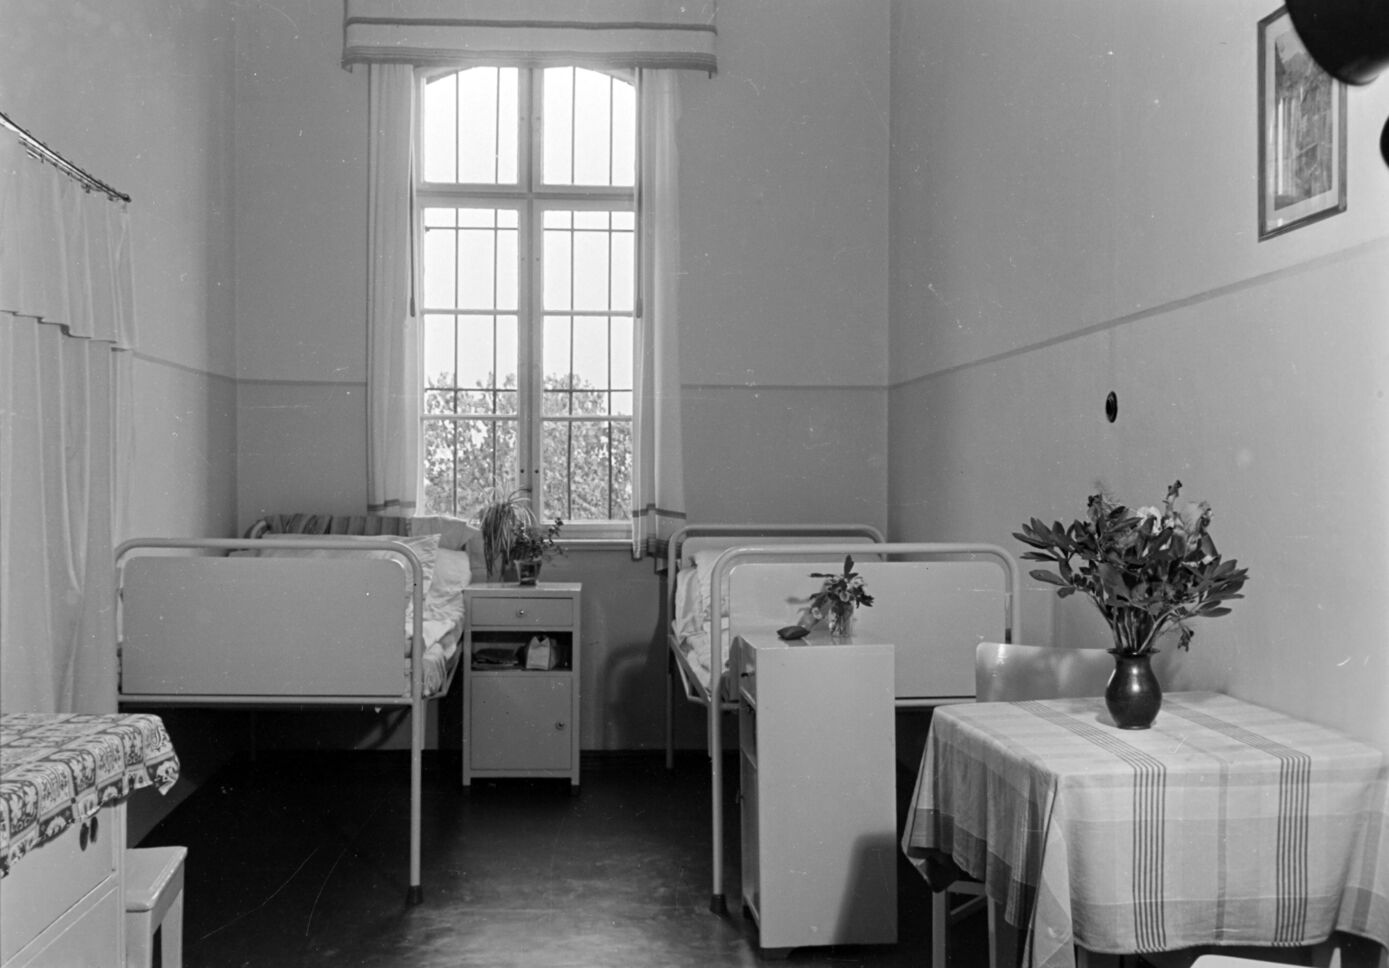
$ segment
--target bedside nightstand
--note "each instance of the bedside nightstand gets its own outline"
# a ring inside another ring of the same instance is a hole
[[[568,777],[575,793],[580,781],[579,731],[581,636],[581,583],[541,582],[532,586],[486,583],[465,588],[466,624],[464,640],[462,782],[466,789],[475,777]],[[538,636],[548,636],[556,657],[552,668],[526,669],[526,646]]]

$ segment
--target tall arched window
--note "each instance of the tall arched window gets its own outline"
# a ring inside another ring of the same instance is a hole
[[[637,94],[631,75],[572,67],[531,68],[480,66],[425,75],[419,104],[417,208],[421,263],[421,460],[423,513],[472,515],[491,488],[525,488],[542,518],[563,518],[570,536],[628,538],[631,534],[635,331],[637,308]]]

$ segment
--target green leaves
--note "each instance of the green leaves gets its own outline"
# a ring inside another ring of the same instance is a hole
[[[1020,556],[1025,560],[1050,563],[1056,571],[1037,569],[1028,574],[1037,581],[1056,587],[1059,598],[1082,592],[1092,600],[1112,629],[1117,653],[1136,654],[1151,652],[1159,636],[1175,625],[1179,630],[1179,648],[1187,648],[1194,631],[1185,624],[1188,619],[1229,614],[1227,602],[1239,598],[1248,573],[1233,560],[1222,560],[1207,530],[1212,511],[1206,502],[1188,502],[1178,509],[1181,481],[1170,484],[1161,508],[1145,507],[1136,511],[1095,494],[1088,497],[1085,517],[1065,526],[1031,517],[1013,537],[1031,549]]]

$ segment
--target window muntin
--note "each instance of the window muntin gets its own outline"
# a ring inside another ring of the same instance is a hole
[[[577,68],[524,69],[473,68],[425,80],[423,101],[421,210],[423,298],[423,462],[426,513],[473,514],[491,488],[529,486],[543,518],[563,517],[567,535],[624,538],[630,537],[636,285],[635,146],[636,88],[621,77]]]

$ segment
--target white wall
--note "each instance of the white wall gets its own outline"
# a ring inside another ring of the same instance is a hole
[[[1389,82],[1349,92],[1349,211],[1272,240],[1257,242],[1256,25],[1270,3],[1111,4],[1102,0],[1046,0],[1026,7],[997,1],[900,2],[893,5],[890,528],[895,538],[990,539],[1022,552],[1009,534],[1029,516],[1070,521],[1098,485],[1139,504],[1157,503],[1173,478],[1214,505],[1213,533],[1222,551],[1250,568],[1250,580],[1232,615],[1203,624],[1188,653],[1162,656],[1168,688],[1209,686],[1330,724],[1389,747],[1389,709],[1380,699],[1389,680],[1385,608],[1389,411],[1384,392],[1389,375],[1389,174],[1375,146],[1389,107]],[[1025,599],[1024,637],[1061,644],[1103,644],[1104,631],[1081,600],[1059,604],[1037,584]],[[1119,397],[1119,421],[1106,423],[1103,398],[1112,389]]]
[[[233,237],[233,7],[213,0],[104,0],[98,3],[43,0],[0,0],[0,109],[42,140],[133,199],[129,206],[138,335],[133,353],[132,386],[135,419],[128,517],[120,535],[223,535],[235,528],[236,473],[234,250]],[[137,839],[228,755],[223,741],[210,726],[225,714],[166,712],[165,720],[183,761],[183,780],[167,798],[150,791],[134,797],[130,810],[132,839]],[[6,642],[6,649],[34,645]]]
[[[695,521],[861,519],[882,527],[887,489],[886,443],[888,6],[817,0],[725,0],[720,5],[720,74],[681,77],[682,248],[688,268],[681,289],[688,509]],[[302,510],[360,513],[365,504],[365,227],[366,75],[340,69],[341,7],[312,0],[239,7],[236,38],[236,143],[238,526],[265,513]],[[557,568],[586,583],[583,748],[630,749],[662,743],[665,647],[658,617],[662,590],[650,562],[632,562],[627,551],[584,551]],[[699,721],[692,707],[680,716],[681,744],[699,746]]]
[[[136,424],[129,532],[133,534],[222,533],[232,526],[236,482],[232,278],[232,24],[224,5],[203,0],[114,0],[108,3],[54,3],[43,0],[0,0],[0,107],[19,124],[134,199],[130,207],[138,335],[133,369]]]

